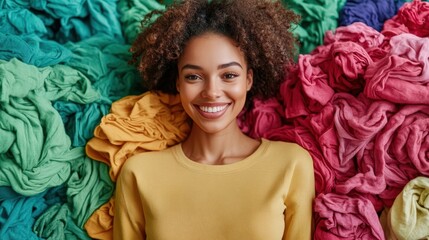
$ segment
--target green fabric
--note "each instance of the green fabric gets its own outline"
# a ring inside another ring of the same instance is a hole
[[[69,73],[78,71],[64,66],[37,68],[14,59],[8,62],[0,60],[0,127],[2,134],[1,143],[0,162],[0,186],[11,186],[17,193],[28,196],[42,192],[48,188],[60,185],[66,181],[70,174],[70,162],[83,156],[83,151],[78,149],[70,149],[71,143],[67,135],[59,113],[53,108],[50,99],[74,99],[80,102],[89,103],[84,100],[99,98],[95,91],[90,90],[89,80],[80,88],[69,88],[64,91],[60,88],[73,84],[79,86],[77,82],[81,80],[82,75],[70,74]]]
[[[396,198],[389,212],[390,230],[398,240],[415,239],[429,239],[429,178],[425,177],[417,177],[409,182],[402,191]]]
[[[309,53],[318,46],[323,44],[324,33],[328,30],[335,30],[338,25],[339,12],[347,0],[283,0],[283,3],[290,9],[301,16],[301,21],[298,26],[293,31],[299,40],[301,45],[300,48],[300,53],[304,54]]]
[[[85,74],[91,82],[94,88],[101,94],[103,102],[109,103],[130,94],[137,94],[143,91],[139,86],[140,78],[134,66],[127,64],[130,58],[129,45],[125,45],[105,35],[98,35],[89,39],[76,43],[69,42],[65,46],[73,52],[72,58],[68,61],[67,65]]]
[[[90,239],[84,229],[84,225],[93,212],[109,200],[112,195],[114,190],[114,186],[108,174],[108,166],[100,162],[91,159],[87,157],[81,157],[72,162],[71,172],[70,176],[65,185],[66,193],[66,200],[64,204],[58,203],[49,208],[43,215],[38,218],[33,228],[39,237],[51,239]],[[83,155],[83,148],[79,148]]]
[[[141,30],[141,22],[146,14],[154,10],[165,10],[165,6],[162,4],[154,0],[119,0],[117,4],[118,6],[118,11],[120,14],[120,20],[122,27],[125,36],[126,42],[131,43],[135,39],[137,35]],[[156,19],[157,15],[151,19],[152,21]]]

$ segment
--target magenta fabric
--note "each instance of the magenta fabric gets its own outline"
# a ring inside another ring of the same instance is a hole
[[[276,98],[270,98],[270,99],[263,101],[259,99],[254,99],[252,108],[248,111],[242,113],[238,118],[238,123],[240,128],[244,133],[253,138],[260,138],[263,134],[271,129],[280,127],[284,118],[284,112],[282,106]]]
[[[367,198],[357,195],[354,196],[340,195],[332,193],[326,194],[319,194],[315,200],[314,210],[316,214],[316,227],[314,237],[315,240],[353,239],[372,240],[384,240],[384,233],[380,224],[377,213],[371,203]]]
[[[364,90],[365,95],[374,99],[384,99],[392,102],[406,104],[429,104],[429,38],[421,38],[411,34],[402,34],[392,38],[390,42],[391,50],[387,56],[379,61],[368,67],[365,76],[366,84]]]
[[[334,118],[334,123],[339,142],[338,149],[339,160],[342,162],[353,162],[353,165],[357,166],[357,170],[356,174],[345,181],[336,185],[335,192],[346,194],[353,190],[363,193],[377,194],[382,192],[386,186],[383,172],[385,163],[382,161],[376,162],[370,155],[373,149],[374,141],[376,135],[387,123],[389,118],[396,110],[396,106],[392,103],[385,101],[374,101],[367,98],[361,94],[357,98],[347,93],[337,93],[332,100],[335,109]]]

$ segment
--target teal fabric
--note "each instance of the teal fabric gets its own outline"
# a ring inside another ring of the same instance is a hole
[[[63,123],[64,123],[67,135],[71,138],[73,148],[74,147],[81,147],[85,146],[88,140],[94,136],[93,131],[97,125],[99,125],[101,118],[105,115],[109,113],[110,108],[111,104],[98,102],[86,104],[81,104],[69,102],[61,101],[56,101],[53,105],[56,110],[60,113]]]
[[[0,9],[0,26],[1,32],[15,35],[30,34],[34,34],[38,36],[44,36],[47,32],[46,28],[43,21],[37,16],[33,13],[27,9]]]
[[[162,11],[165,10],[165,5],[161,4],[156,1],[149,1],[127,0],[118,0],[118,10],[121,16],[120,19],[126,40],[127,43],[131,43],[135,39],[137,35],[141,30],[141,22],[146,14],[154,10],[158,10]],[[157,16],[156,16],[150,20],[155,20]]]
[[[43,67],[60,63],[65,62],[70,58],[71,52],[58,43],[53,41],[47,40],[43,40],[38,36],[34,34],[22,35],[15,35],[5,34],[0,31],[0,42],[3,44],[0,44],[0,59],[5,60],[10,60],[14,58],[17,58],[26,63],[39,67]]]
[[[4,201],[4,200],[8,200],[15,199],[23,196],[17,193],[10,187],[1,186],[0,189],[0,203]]]

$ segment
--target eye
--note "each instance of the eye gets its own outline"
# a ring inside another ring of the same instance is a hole
[[[193,81],[201,79],[202,78],[198,75],[194,74],[188,74],[190,75],[185,75],[185,79],[191,81]]]
[[[230,80],[235,78],[239,76],[238,74],[234,73],[225,73],[224,76],[224,78]]]

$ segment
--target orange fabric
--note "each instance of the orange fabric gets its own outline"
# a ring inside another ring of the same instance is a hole
[[[88,141],[86,148],[87,155],[93,159],[106,163],[110,166],[110,175],[113,181],[116,181],[117,176],[122,166],[127,159],[134,154],[146,151],[161,150],[181,142],[187,135],[190,129],[188,118],[182,107],[180,97],[161,93],[147,92],[138,96],[127,96],[113,103],[109,114],[103,117],[100,124],[94,131],[94,138]]]
[[[173,95],[151,92],[145,92],[144,94],[136,96],[127,96],[113,103],[109,114],[103,117],[100,124],[94,131],[94,136],[86,145],[86,154],[93,159],[106,163],[110,166],[110,177],[115,182],[122,166],[128,158],[140,152],[158,150],[163,150],[184,140],[190,131],[190,125],[187,115],[183,109],[178,95]],[[102,206],[96,211],[92,215],[85,224],[85,228],[89,236],[95,239],[112,239],[114,204],[114,196],[110,201]]]

